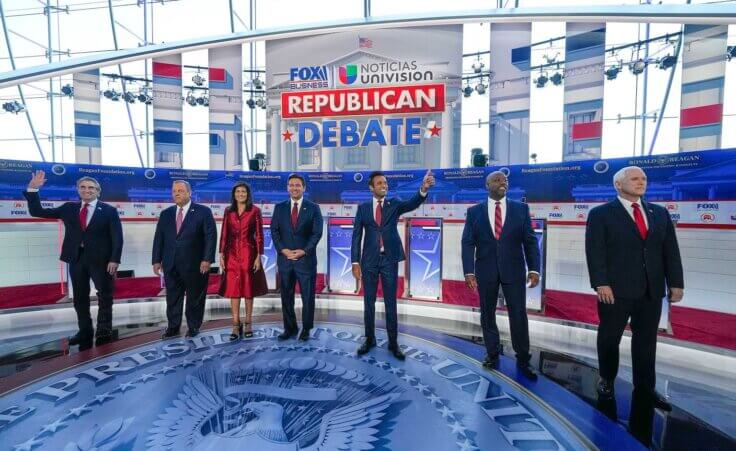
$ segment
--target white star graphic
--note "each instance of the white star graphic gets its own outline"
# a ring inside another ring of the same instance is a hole
[[[162,374],[166,374],[169,372],[174,372],[176,368],[168,366],[163,366],[159,372]]]
[[[402,371],[402,370],[396,367],[391,367],[388,371],[393,374],[397,374]]]
[[[467,439],[463,442],[456,442],[460,447],[461,451],[471,451],[479,449],[473,445],[474,444]]]
[[[376,367],[382,368],[390,366],[391,365],[387,362],[381,361],[377,361],[375,364]]]
[[[270,261],[269,255],[267,251],[273,250],[273,240],[269,239],[268,246],[264,246],[264,253],[262,256],[262,265],[264,272],[268,272],[276,266],[275,258],[272,264]]]
[[[90,404],[98,403],[99,404],[103,404],[106,400],[110,399],[114,399],[114,396],[110,395],[108,391],[105,393],[98,395],[96,395],[95,398]]]
[[[440,237],[438,235],[431,250],[413,250],[412,252],[416,254],[420,258],[425,261],[427,265],[425,268],[424,274],[422,280],[424,282],[434,275],[438,273],[440,269],[439,266],[434,270],[430,272],[432,265],[432,261],[424,255],[427,254],[431,256],[437,254],[437,250],[440,242]]]
[[[400,378],[410,383],[416,380],[416,378],[408,374],[406,374]]]
[[[440,409],[437,410],[442,414],[443,418],[454,417],[454,411],[453,411],[446,406],[444,406]]]
[[[33,437],[27,441],[23,443],[14,446],[13,450],[16,451],[31,451],[34,447],[39,446],[42,444],[42,440],[37,440]]]
[[[92,411],[85,404],[75,408],[71,408],[66,416],[66,417],[70,417],[74,416],[78,418],[85,413],[89,411]]]
[[[419,383],[414,387],[421,393],[422,393],[429,388],[428,386],[421,383]]]
[[[44,433],[48,433],[52,434],[56,432],[57,430],[67,426],[67,424],[65,424],[63,419],[59,419],[55,421],[54,422],[44,426],[41,431],[38,435],[43,435]]]
[[[436,395],[437,394],[432,393],[426,398],[433,404],[437,404],[441,403],[441,398]]]
[[[134,387],[134,382],[125,382],[127,383],[122,383],[116,388],[112,391],[119,391],[122,393],[129,389],[133,389]]]
[[[341,277],[347,274],[352,271],[351,254],[350,256],[351,247],[333,247],[332,250],[343,259],[343,265],[339,277]]]
[[[150,373],[147,373],[142,375],[136,380],[139,382],[147,382],[147,381],[152,379],[156,379],[154,375]],[[182,362],[182,366],[184,366],[183,364]]]
[[[465,435],[465,431],[468,430],[459,422],[456,422],[452,423],[448,423],[448,426],[452,429],[451,433],[456,434]]]

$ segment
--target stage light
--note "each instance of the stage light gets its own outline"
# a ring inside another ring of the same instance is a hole
[[[735,46],[731,46],[727,47],[727,60],[730,61],[735,57],[736,57],[736,44]]]
[[[252,82],[254,89],[258,90],[262,90],[263,88],[263,82],[259,77],[257,74],[256,76],[252,81]]]
[[[61,89],[61,93],[66,96],[71,98],[74,94],[74,89],[72,85],[68,84],[65,84]]]
[[[629,68],[631,72],[635,75],[638,75],[644,72],[648,64],[648,62],[643,59],[640,59],[636,61],[629,64]]]
[[[542,74],[540,74],[540,75],[535,81],[537,89],[538,88],[542,88],[545,86],[549,79],[546,75]]]
[[[139,102],[149,105],[151,104],[153,99],[152,98],[149,94],[147,89],[139,92],[137,98]]]
[[[265,99],[263,97],[259,97],[256,101],[256,106],[260,108],[264,108],[263,107],[266,103]]]
[[[472,166],[475,167],[484,167],[488,165],[489,157],[487,154],[476,154],[472,156]]]
[[[468,85],[464,88],[463,89],[463,96],[467,98],[471,96],[473,92],[473,88],[469,85]]]
[[[256,105],[256,102],[252,99],[254,98],[251,98],[246,101],[246,105],[251,109],[254,109]]]
[[[197,86],[202,86],[206,80],[198,73],[192,77],[192,82]]]
[[[120,94],[114,89],[108,89],[103,92],[104,97],[105,97],[110,100],[114,101],[118,101],[120,97]]]
[[[132,104],[133,103],[135,103],[136,97],[136,95],[129,91],[127,91],[123,96],[125,101]]]
[[[557,86],[561,85],[564,77],[561,73],[557,72],[550,77],[550,81],[556,86]]]
[[[473,63],[471,67],[475,73],[481,73],[485,65],[482,61],[478,60]]]
[[[17,114],[18,114],[26,110],[25,105],[22,104],[15,100],[11,102],[7,102],[2,105],[3,110],[4,110],[10,113]]]
[[[671,55],[667,55],[660,60],[658,66],[660,69],[665,70],[675,66],[677,59],[675,56]]]
[[[475,89],[477,93],[482,95],[483,94],[486,92],[487,87],[482,81],[476,85]]]
[[[604,73],[607,79],[608,80],[612,80],[616,79],[622,67],[618,66],[613,66],[605,71]]]
[[[187,94],[185,101],[191,106],[196,106],[197,104],[197,100],[196,98],[191,91]]]

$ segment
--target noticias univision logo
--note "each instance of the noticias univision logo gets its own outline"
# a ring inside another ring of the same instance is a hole
[[[349,85],[354,83],[357,79],[358,75],[357,66],[352,64],[351,65],[339,66],[338,76],[339,80],[343,85]]]

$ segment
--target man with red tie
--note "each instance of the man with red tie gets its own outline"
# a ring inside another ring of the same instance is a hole
[[[537,374],[530,364],[528,321],[526,311],[526,284],[533,288],[539,283],[540,253],[536,236],[533,229],[528,205],[505,198],[508,188],[508,178],[502,171],[494,171],[487,176],[486,183],[489,199],[468,209],[462,237],[462,261],[466,284],[471,289],[477,289],[480,297],[481,323],[487,354],[483,364],[488,369],[497,367],[502,348],[495,316],[499,288],[503,289],[508,311],[512,346],[516,354],[516,363],[521,373],[531,380],[537,380]]]
[[[78,333],[69,338],[69,345],[79,345],[81,350],[90,348],[95,334],[90,312],[90,278],[94,283],[98,300],[97,331],[96,340],[98,346],[113,340],[112,317],[114,278],[121,260],[123,241],[121,222],[116,208],[98,200],[101,188],[97,180],[91,177],[83,177],[77,180],[76,186],[80,198],[80,202],[67,202],[56,208],[42,208],[39,191],[46,181],[44,170],[38,170],[32,177],[24,194],[27,200],[30,215],[35,217],[59,219],[64,222],[65,232],[60,259],[69,264],[69,274],[72,282],[74,306],[78,321]]]
[[[683,270],[673,223],[666,209],[643,200],[647,185],[647,177],[643,170],[635,165],[621,169],[613,176],[614,186],[618,194],[617,199],[592,209],[588,217],[586,231],[586,255],[591,287],[597,291],[599,323],[597,342],[600,377],[597,388],[599,400],[614,398],[614,384],[619,364],[619,345],[626,325],[630,321],[632,335],[631,344],[634,389],[628,427],[633,435],[647,446],[651,442],[653,407],[667,411],[671,410],[670,404],[655,392],[655,363],[657,331],[665,289],[670,302],[679,302],[683,296]]]

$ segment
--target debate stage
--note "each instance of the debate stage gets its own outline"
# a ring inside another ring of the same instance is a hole
[[[204,331],[197,337],[160,340],[160,301],[116,303],[117,320],[130,323],[119,328],[120,340],[79,353],[66,345],[54,323],[34,336],[38,342],[24,352],[14,354],[16,371],[8,372],[6,364],[0,383],[0,433],[3,450],[86,450],[189,449],[330,450],[339,449],[414,450],[593,449],[616,450],[643,449],[625,430],[625,415],[618,423],[607,418],[585,396],[595,372],[571,358],[536,349],[533,363],[541,369],[540,379],[534,383],[517,372],[513,357],[503,356],[498,370],[488,371],[480,365],[485,349],[458,328],[457,318],[432,323],[403,312],[399,340],[408,359],[399,362],[386,350],[385,330],[377,330],[379,346],[363,357],[355,353],[363,338],[360,318],[345,311],[318,310],[316,326],[309,342],[276,339],[281,330],[280,317],[273,307],[258,306],[253,338],[230,342],[224,300],[210,300]],[[731,442],[712,431],[700,437],[716,449]],[[24,324],[16,318],[16,327],[29,327],[49,312],[27,311]],[[628,411],[626,385],[617,387],[621,413]],[[55,317],[74,317],[70,308],[58,308]],[[668,423],[658,416],[654,428],[660,433]]]

